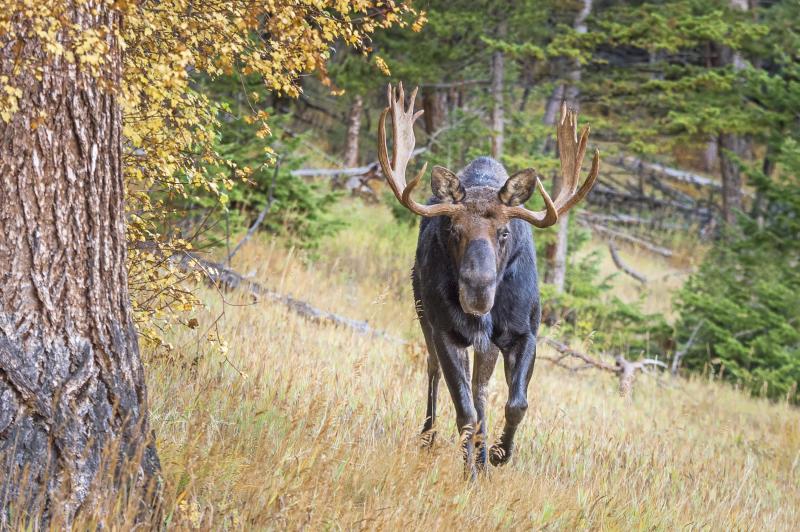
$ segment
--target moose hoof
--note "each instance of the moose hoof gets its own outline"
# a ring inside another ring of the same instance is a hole
[[[513,447],[506,449],[504,445],[498,442],[493,445],[490,450],[489,457],[490,462],[494,466],[501,466],[506,464],[510,459],[512,455]]]

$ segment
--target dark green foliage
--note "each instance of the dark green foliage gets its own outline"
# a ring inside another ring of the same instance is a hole
[[[687,353],[685,364],[689,369],[700,370],[711,367],[755,393],[763,393],[772,398],[787,398],[794,402],[800,401],[796,386],[800,380],[800,235],[800,148],[794,140],[783,144],[783,152],[779,159],[784,177],[771,180],[754,172],[752,176],[762,194],[764,206],[756,219],[741,215],[737,226],[716,243],[699,270],[679,293],[677,302],[681,316],[678,328],[684,342],[688,341],[690,331],[700,325],[696,340]]]
[[[344,223],[330,214],[331,208],[342,194],[331,191],[327,183],[319,183],[291,175],[291,171],[304,165],[305,159],[298,155],[302,143],[308,143],[313,131],[292,135],[283,127],[292,117],[285,115],[272,115],[273,110],[261,104],[271,96],[259,81],[242,79],[238,76],[227,76],[211,81],[206,79],[204,89],[223,105],[217,151],[237,168],[250,170],[246,184],[233,187],[228,193],[227,212],[219,212],[212,230],[205,235],[218,244],[224,244],[228,234],[240,234],[256,220],[260,212],[270,203],[270,208],[259,229],[287,236],[287,242],[306,248],[316,248],[322,238],[335,233]],[[271,135],[264,135],[260,121],[248,119],[255,111],[270,115]],[[196,207],[215,209],[218,205],[217,198],[210,196],[192,198]]]

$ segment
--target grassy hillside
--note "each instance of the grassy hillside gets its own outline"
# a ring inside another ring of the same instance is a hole
[[[407,346],[309,322],[274,304],[254,301],[244,294],[204,292],[210,307],[199,328],[173,338],[176,351],[171,358],[149,358],[147,372],[152,418],[166,480],[166,515],[170,525],[190,529],[309,529],[598,528],[615,530],[692,528],[790,530],[800,526],[800,412],[788,406],[752,399],[710,378],[674,381],[640,377],[632,400],[620,399],[614,377],[589,370],[575,375],[545,362],[538,362],[530,388],[531,407],[518,436],[518,452],[512,463],[470,484],[463,479],[452,408],[445,385],[441,387],[440,439],[431,451],[420,451],[418,435],[424,416],[424,353],[412,310],[409,275],[415,232],[395,225],[383,209],[347,203],[355,223],[320,249],[320,259],[313,262],[273,241],[253,241],[237,258],[234,267],[264,284],[327,309],[369,322],[409,341]],[[498,366],[490,391],[490,434],[498,435],[506,392]],[[203,338],[214,327],[229,341],[225,352],[211,351]],[[637,267],[660,271],[642,259]]]

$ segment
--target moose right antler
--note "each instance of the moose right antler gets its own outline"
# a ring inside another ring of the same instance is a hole
[[[399,202],[408,209],[418,215],[428,217],[443,215],[451,215],[460,210],[461,206],[457,204],[422,205],[412,199],[411,194],[428,167],[426,162],[420,171],[411,182],[406,183],[405,174],[408,162],[412,155],[415,145],[415,138],[413,130],[414,122],[424,113],[423,109],[414,113],[414,103],[418,88],[415,88],[411,95],[407,110],[404,109],[405,95],[401,81],[396,90],[390,84],[387,89],[387,97],[389,106],[385,108],[379,119],[378,140],[378,155],[380,164],[389,185]],[[394,135],[391,165],[389,161],[385,127],[386,116],[391,112],[392,116],[393,129]]]

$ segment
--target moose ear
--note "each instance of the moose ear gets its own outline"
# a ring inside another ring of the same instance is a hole
[[[509,177],[506,182],[498,193],[498,197],[501,202],[507,206],[512,207],[524,204],[532,195],[536,186],[537,174],[534,169],[526,169],[518,172]]]
[[[432,172],[431,186],[434,196],[443,202],[448,203],[457,203],[463,200],[465,196],[465,190],[458,177],[452,171],[440,166],[434,166]]]

